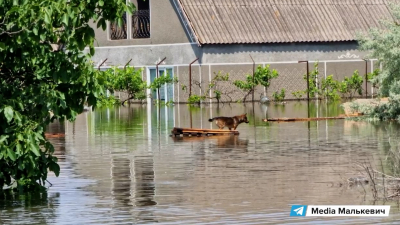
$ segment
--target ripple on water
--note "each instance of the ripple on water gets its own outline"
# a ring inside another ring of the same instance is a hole
[[[33,223],[48,224],[131,224],[136,223],[181,224],[295,224],[366,224],[386,222],[381,219],[347,218],[289,218],[290,206],[294,204],[346,205],[371,204],[371,199],[362,195],[359,188],[348,188],[338,185],[343,179],[355,174],[354,162],[370,159],[374,163],[385,154],[386,130],[379,125],[346,121],[334,121],[258,124],[254,127],[252,123],[239,126],[240,135],[196,138],[169,138],[169,132],[173,126],[189,127],[189,116],[187,108],[175,106],[174,110],[160,110],[163,114],[161,123],[157,124],[157,110],[149,112],[144,106],[119,107],[113,111],[98,111],[79,115],[76,122],[62,125],[61,129],[67,133],[65,138],[53,139],[61,168],[60,177],[49,176],[49,180],[53,185],[42,200],[29,207],[17,199],[13,204],[0,204],[0,224],[22,224]],[[217,109],[203,108],[193,112],[193,125],[198,127],[211,128],[207,119],[213,115],[231,115],[233,111],[242,112],[247,110],[241,104]],[[397,207],[392,205],[392,215],[385,221],[393,221],[398,218]],[[285,112],[291,113],[290,102]]]

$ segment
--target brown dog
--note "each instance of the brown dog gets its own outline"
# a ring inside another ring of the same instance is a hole
[[[247,115],[247,113],[242,115],[231,117],[215,117],[211,119],[209,119],[209,122],[215,121],[217,126],[220,128],[218,129],[223,129],[225,126],[229,128],[230,131],[233,127],[233,130],[236,130],[237,126],[241,123],[246,122],[244,123],[249,123],[249,122],[246,115]]]

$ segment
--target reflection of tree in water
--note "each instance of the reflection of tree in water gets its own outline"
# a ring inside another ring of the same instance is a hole
[[[3,191],[5,192],[0,192],[0,224],[10,224],[12,220],[13,222],[17,221],[21,224],[53,224],[56,219],[56,214],[55,214],[57,206],[60,206],[59,201],[60,193],[52,193],[50,194],[46,192],[40,193],[31,193],[24,195],[13,194],[8,191]],[[29,211],[29,216],[27,216],[27,211]]]
[[[116,199],[115,208],[130,214],[130,211],[134,211],[136,219],[141,222],[156,222],[154,219],[153,210],[155,210],[151,207],[158,204],[154,200],[155,191],[154,178],[154,164],[152,156],[136,156],[132,164],[133,168],[133,174],[131,174],[131,164],[129,159],[123,158],[117,158],[113,159],[112,176],[113,181],[112,192],[113,199]],[[134,182],[132,186],[132,178]]]
[[[55,152],[54,153],[54,157],[55,155],[58,159],[58,162],[65,162],[65,137],[55,137],[47,139],[53,144]],[[57,120],[55,120],[55,121],[47,126],[46,131],[47,132],[51,134],[65,134],[65,124],[63,123],[61,123]]]
[[[385,164],[384,172],[391,175],[396,177],[400,177],[400,124],[395,123],[378,122],[380,123],[372,123],[375,129],[375,134],[378,138],[378,148],[383,151],[385,158],[381,160]]]

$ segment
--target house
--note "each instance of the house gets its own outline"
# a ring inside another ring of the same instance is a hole
[[[270,64],[272,68],[277,69],[280,75],[271,85],[267,92],[269,96],[275,91],[284,88],[287,94],[286,98],[293,98],[292,91],[305,90],[306,86],[303,76],[306,72],[306,66],[298,61],[309,61],[311,69],[314,62],[319,62],[319,69],[321,78],[333,73],[338,80],[351,75],[356,68],[362,75],[377,68],[373,60],[364,61],[367,52],[359,52],[356,37],[358,32],[364,32],[373,27],[381,27],[379,20],[392,18],[389,8],[389,0],[145,0],[133,0],[138,10],[132,15],[125,15],[125,25],[121,28],[110,22],[106,31],[96,30],[97,47],[93,60],[98,64],[107,58],[108,65],[124,65],[131,59],[130,65],[144,68],[143,77],[149,82],[156,77],[156,64],[160,63],[159,68],[160,74],[165,72],[178,77],[180,83],[166,87],[161,91],[160,98],[177,102],[186,102],[189,95],[188,91],[181,88],[189,86],[189,64],[193,63],[191,67],[192,83],[192,94],[204,94],[209,83],[218,71],[229,73],[231,79],[244,79],[246,74],[251,74],[253,69],[253,59],[257,66]],[[238,92],[228,98],[224,96],[226,102],[240,100],[244,94]],[[368,85],[366,92],[369,96],[374,90]],[[224,89],[233,89],[232,85],[226,84]],[[263,91],[259,88],[256,97]]]

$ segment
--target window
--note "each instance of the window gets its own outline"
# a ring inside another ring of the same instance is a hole
[[[131,39],[150,38],[150,9],[149,0],[137,0],[136,5],[136,10],[131,17],[127,16],[126,12],[123,16],[123,24],[121,28],[115,23],[110,23],[110,39],[112,40]]]
[[[123,18],[123,23],[121,27],[118,26],[117,22],[110,23],[110,39],[113,40],[127,39],[127,13],[124,13]]]
[[[149,0],[144,1],[142,0],[138,0],[137,9],[138,9],[132,16],[132,38],[150,38],[150,15]]]

